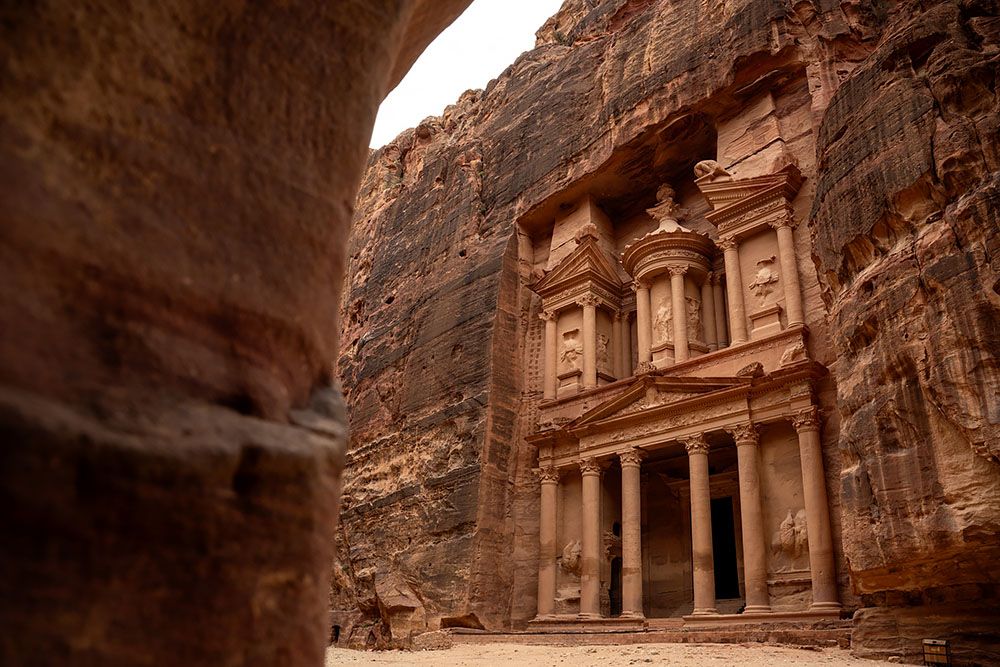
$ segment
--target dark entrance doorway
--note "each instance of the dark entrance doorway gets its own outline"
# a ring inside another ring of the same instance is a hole
[[[618,557],[614,557],[611,561],[611,577],[609,589],[610,611],[610,616],[620,616],[622,612],[622,558]]]
[[[732,497],[711,499],[712,532],[714,569],[716,595],[717,599],[728,599],[739,598],[738,573],[736,555],[735,529]]]

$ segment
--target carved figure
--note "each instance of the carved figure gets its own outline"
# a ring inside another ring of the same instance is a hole
[[[773,255],[757,262],[758,270],[753,282],[748,286],[760,300],[763,306],[768,296],[773,290],[773,285],[778,282],[778,276],[773,269],[776,258]]]
[[[772,539],[772,554],[776,562],[780,564],[780,568],[785,570],[792,569],[803,564],[795,562],[803,558],[808,552],[808,536],[805,510],[801,509],[793,516],[790,509],[787,513],[786,518],[782,521]]]
[[[733,178],[732,174],[725,169],[721,164],[714,160],[703,160],[695,165],[694,169],[695,177],[699,179],[704,178],[708,175],[710,181],[722,180],[729,181]]]
[[[580,567],[580,558],[582,550],[581,542],[578,540],[569,542],[565,545],[562,551],[562,556],[560,560],[560,567],[564,572],[578,576],[581,574]]]
[[[755,361],[741,368],[736,374],[737,377],[762,377],[765,375],[763,365],[759,362]]]
[[[687,319],[687,327],[689,339],[698,340],[702,340],[701,332],[700,307],[700,300],[690,297],[686,297]]]
[[[805,358],[806,354],[805,349],[801,341],[799,341],[785,349],[780,359],[780,365],[785,366]]]
[[[562,349],[560,356],[560,362],[563,370],[574,370],[579,368],[579,361],[583,353],[583,346],[579,339],[579,329],[574,329],[563,333]]]
[[[606,335],[598,333],[596,343],[596,355],[597,367],[602,370],[607,371],[610,367],[610,362],[608,348],[610,340]]]
[[[673,342],[672,312],[672,306],[670,301],[664,301],[660,306],[654,319],[653,327],[656,339],[658,344]]]
[[[685,208],[675,202],[676,193],[671,185],[664,183],[657,191],[657,205],[647,210],[649,215],[659,222],[659,231],[671,232],[680,230],[686,231],[678,222],[685,219],[688,213]]]

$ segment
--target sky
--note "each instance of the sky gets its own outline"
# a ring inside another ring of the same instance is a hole
[[[535,31],[560,8],[563,0],[475,0],[463,14],[431,43],[396,89],[389,94],[380,107],[370,143],[371,148],[379,148],[392,140],[401,132],[417,125],[426,117],[440,115],[446,106],[455,103],[461,94],[468,89],[483,88],[506,69],[522,53],[534,47]]]

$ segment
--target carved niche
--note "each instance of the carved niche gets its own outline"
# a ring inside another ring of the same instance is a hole
[[[748,286],[758,298],[760,306],[767,305],[769,295],[774,292],[776,283],[778,282],[778,275],[775,271],[776,256],[769,256],[760,260],[756,263],[757,267],[757,272],[753,281]]]
[[[673,342],[672,309],[672,305],[669,299],[666,299],[661,302],[654,319],[653,327],[656,345]]]

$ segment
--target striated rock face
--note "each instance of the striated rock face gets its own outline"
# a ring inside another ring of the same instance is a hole
[[[352,434],[339,554],[340,572],[331,601],[342,641],[354,645],[405,644],[413,634],[449,626],[522,627],[535,613],[539,485],[532,474],[535,452],[523,440],[534,428],[541,389],[539,304],[527,288],[544,264],[532,259],[533,225],[586,192],[615,201],[623,210],[649,208],[671,159],[719,157],[738,174],[766,173],[794,161],[806,177],[794,213],[808,224],[799,257],[813,257],[810,284],[819,284],[827,310],[809,316],[813,354],[833,372],[819,400],[826,413],[824,460],[833,511],[841,600],[856,613],[856,647],[873,655],[919,651],[915,617],[945,619],[933,627],[974,652],[991,642],[987,631],[955,632],[965,615],[980,618],[996,599],[1000,471],[998,460],[998,301],[996,3],[983,1],[905,2],[570,0],[538,31],[538,44],[482,91],[469,91],[453,106],[372,154],[358,197],[344,300],[340,372],[351,412]],[[756,102],[767,92],[774,98],[771,107]],[[703,153],[725,144],[727,156]]]
[[[345,438],[345,413],[330,372],[337,353],[338,311],[347,227],[377,105],[429,41],[469,3],[461,0],[271,4],[170,2],[8,3],[0,11],[0,340],[0,573],[0,663],[7,665],[320,665],[327,639],[327,593]]]
[[[874,637],[898,632],[907,641],[944,633],[960,644],[973,637],[1000,642],[997,591],[1000,583],[1000,437],[1000,121],[996,84],[1000,65],[1000,26],[993,3],[947,3],[897,17],[878,49],[842,84],[823,119],[818,145],[822,171],[812,216],[818,267],[827,280],[831,322],[838,358],[836,369],[841,426],[844,545],[854,585],[866,607],[888,608],[892,611],[866,610],[859,618],[859,648],[879,653],[903,650],[915,658],[913,642],[877,642]]]

